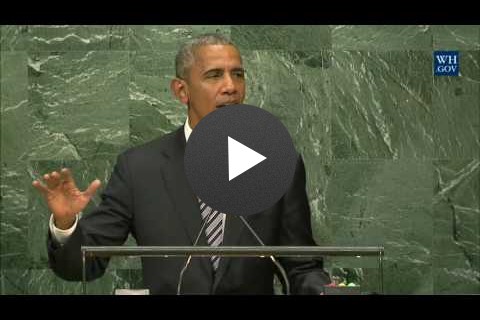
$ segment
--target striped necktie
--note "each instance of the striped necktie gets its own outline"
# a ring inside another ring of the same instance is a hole
[[[223,241],[223,218],[224,214],[216,210],[214,210],[199,199],[200,206],[200,210],[202,215],[202,220],[209,219],[206,221],[205,232],[207,243],[211,246],[216,247],[220,245]],[[216,271],[219,264],[220,256],[212,256],[211,260],[214,271]]]

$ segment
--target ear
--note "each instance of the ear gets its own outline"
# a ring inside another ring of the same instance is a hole
[[[178,78],[174,78],[171,82],[170,86],[171,90],[176,97],[180,100],[180,102],[186,105],[188,104],[189,100],[188,87],[187,83],[183,80]]]

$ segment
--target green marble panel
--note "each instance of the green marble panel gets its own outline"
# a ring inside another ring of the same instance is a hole
[[[196,35],[207,33],[219,33],[228,37],[230,37],[230,26],[212,25],[203,26],[199,25],[184,25],[168,26],[164,25],[160,26],[152,25],[147,25],[145,26],[134,26],[130,27],[129,51],[151,51],[176,52],[180,44],[186,40]]]
[[[7,265],[9,260],[13,259],[24,265],[26,249],[25,244],[25,235],[28,231],[28,226],[26,222],[28,215],[28,189],[26,185],[28,181],[28,176],[23,159],[28,150],[33,135],[29,134],[29,129],[33,123],[29,117],[28,100],[28,84],[26,64],[27,56],[22,52],[1,52],[1,68],[0,89],[1,95],[0,99],[1,107],[0,117],[1,147],[0,153],[1,165],[0,191],[1,195],[0,218],[0,269]]]
[[[0,222],[0,270],[7,267],[12,266],[16,268],[25,268],[29,266],[29,261],[26,238],[29,231],[29,219],[32,214],[28,209],[28,201],[30,193],[29,185],[31,184],[28,173],[22,165],[9,165],[3,164],[1,172],[1,193]]]
[[[436,25],[431,27],[433,36],[433,48],[436,50],[480,50],[480,26],[476,25]]]
[[[142,51],[132,52],[130,60],[132,66],[131,79],[129,86],[130,126],[130,140],[132,145],[137,145],[156,138],[174,130],[184,124],[187,113],[187,107],[179,102],[174,96],[170,89],[170,83],[175,74],[174,67],[175,52],[166,52],[162,51]]]
[[[65,281],[57,276],[49,269],[22,270],[10,269],[3,269],[0,271],[1,283],[1,294],[10,294],[49,295],[53,294],[60,295],[79,295],[83,293],[81,282]],[[129,270],[122,270],[108,269],[103,277],[87,283],[87,293],[98,295],[110,295],[114,293],[115,289],[139,289],[143,288],[141,281],[141,271],[137,269]]]
[[[434,161],[435,177],[434,220],[433,254],[434,278],[434,292],[439,294],[480,293],[480,163],[478,158],[475,159],[441,160]]]
[[[4,26],[2,32],[2,50],[9,51],[67,51],[110,50],[125,50],[128,48],[129,34],[129,28],[126,26],[96,26],[92,25],[86,26],[68,26],[62,25],[34,26],[25,25],[21,26]]]
[[[253,25],[243,26],[240,25],[231,27],[231,40],[235,43],[242,49],[255,50],[278,50],[301,51],[316,51],[320,50],[331,49],[332,43],[330,27],[317,25],[313,26],[304,26],[296,25],[292,26],[282,25]]]
[[[1,62],[2,76],[0,85],[0,89],[2,94],[0,99],[1,103],[1,116],[0,120],[1,136],[1,155],[2,163],[7,164],[15,164],[20,160],[28,150],[28,146],[35,135],[29,134],[29,128],[33,126],[34,121],[30,116],[31,112],[28,103],[28,88],[27,55],[23,52],[1,52]],[[20,129],[23,134],[18,134]]]
[[[312,224],[317,242],[321,244],[325,241],[328,234],[325,223],[325,189],[328,165],[331,158],[330,135],[330,121],[331,109],[329,93],[329,69],[331,65],[331,51],[249,51],[243,50],[247,79],[247,92],[246,103],[258,106],[270,112],[280,120],[290,132],[296,148],[303,156],[307,174],[307,187],[312,213]]]
[[[311,152],[320,159],[327,160],[331,157],[329,135],[330,109],[330,100],[328,96],[329,86],[328,68],[331,66],[330,51],[313,52],[267,51],[250,51],[244,52],[247,81],[247,94],[245,103],[258,106],[272,113],[287,127],[293,139],[298,151],[302,153]]]
[[[327,220],[331,245],[348,246],[385,246],[384,284],[386,293],[391,294],[422,293],[433,294],[432,259],[431,255],[433,231],[432,205],[433,191],[433,172],[431,163],[412,160],[389,161],[385,160],[348,160],[334,162],[329,178],[326,199],[328,215]]]
[[[434,77],[433,98],[434,131],[435,151],[434,153],[436,158],[446,159],[455,158],[480,158],[480,146],[480,51],[460,51],[460,76],[456,77],[452,77],[438,76]]]
[[[74,159],[97,157],[111,157],[124,146],[129,143],[129,107],[128,92],[129,76],[128,53],[120,51],[113,52],[95,51],[88,52],[33,52],[29,53],[28,69],[29,73],[29,96],[30,110],[38,120],[36,130],[49,137],[52,144],[52,136],[68,143],[74,151]],[[30,159],[52,159],[50,156],[59,157],[54,159],[64,159],[64,156],[52,155],[45,155],[51,148],[42,144],[41,140],[33,143],[34,147]]]
[[[432,157],[434,149],[433,133],[432,88],[432,57],[430,52],[418,51],[391,51],[387,52],[367,51],[334,51],[333,56],[331,97],[332,109],[332,129],[331,136],[333,157],[337,159],[400,159],[405,158],[428,159]]]
[[[331,27],[332,48],[335,50],[357,50],[380,51],[401,50],[399,51],[412,50],[432,50],[432,30],[430,26],[383,25],[363,25],[359,26],[347,25],[335,25]]]

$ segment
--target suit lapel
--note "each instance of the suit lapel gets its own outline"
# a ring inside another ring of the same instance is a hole
[[[200,230],[202,222],[198,202],[196,197],[190,187],[184,169],[184,152],[186,143],[182,128],[175,133],[174,142],[167,152],[168,162],[167,166],[165,167],[164,174],[166,178],[166,188],[168,191],[170,196],[173,200],[177,212],[181,219],[193,246],[193,244]],[[197,245],[206,245],[206,238],[201,236]]]
[[[197,199],[190,187],[184,169],[184,153],[186,144],[183,127],[175,132],[173,142],[170,148],[164,152],[168,162],[163,172],[165,177],[166,187],[170,196],[173,200],[176,212],[181,220],[187,234],[190,239],[190,245],[193,245],[200,231],[202,225],[202,221],[199,207]],[[212,267],[208,258],[201,258],[201,264],[210,275],[212,271]],[[203,246],[208,245],[205,236],[200,235],[197,246]]]

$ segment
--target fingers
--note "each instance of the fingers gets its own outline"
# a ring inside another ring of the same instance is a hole
[[[52,173],[44,175],[44,180],[46,184],[49,189],[53,189],[57,187],[61,182],[61,178],[59,173],[58,175],[58,172],[54,171]]]
[[[94,197],[93,196],[97,190],[101,185],[101,181],[97,179],[93,181],[85,191],[84,194],[90,197]]]
[[[32,182],[32,185],[40,191],[44,193],[48,192],[49,190],[54,189],[67,179],[72,179],[70,174],[69,174],[65,176],[63,173],[66,169],[67,171],[69,170],[65,168],[61,170],[61,174],[56,171],[46,174],[43,175],[43,183],[38,179]]]
[[[45,194],[61,185],[61,184],[70,183],[70,186],[76,188],[75,182],[72,175],[70,170],[66,168],[62,168],[58,174],[57,170],[43,176],[43,184],[39,179],[32,182],[32,185],[40,191]],[[96,178],[83,193],[87,196],[92,197],[101,185],[101,181]]]
[[[65,182],[69,182],[74,183],[74,180],[70,170],[67,168],[63,168],[62,170],[61,168],[60,174],[62,178]]]
[[[38,180],[34,180],[32,183],[33,187],[34,187],[38,190],[43,194],[46,195],[48,192],[48,188],[42,183]]]

